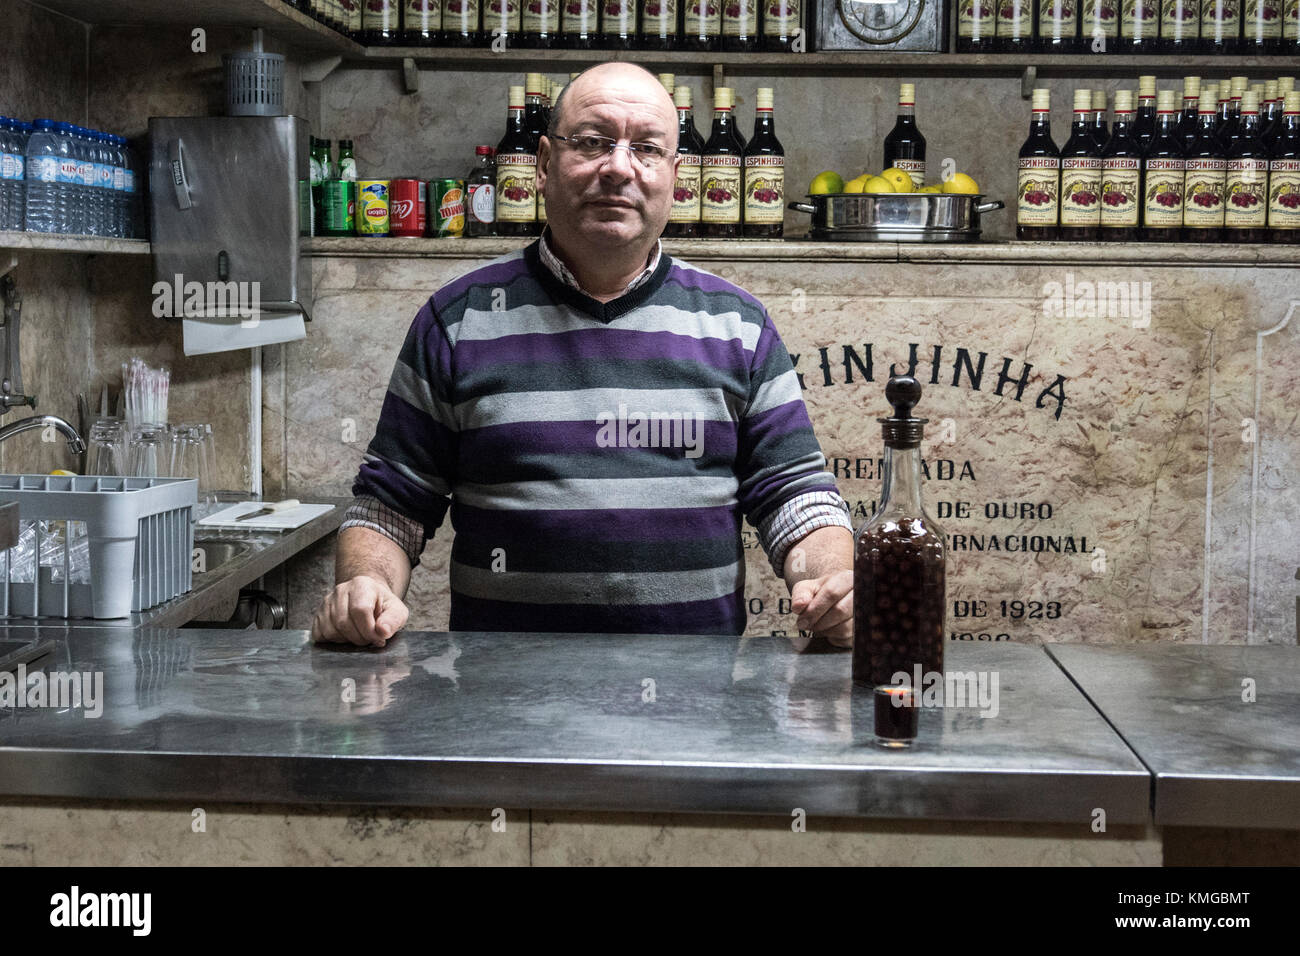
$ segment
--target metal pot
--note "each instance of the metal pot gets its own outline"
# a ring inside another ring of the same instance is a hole
[[[1004,208],[1002,200],[983,202],[981,194],[873,194],[841,193],[808,196],[809,202],[789,202],[788,209],[812,214],[811,239],[851,241],[965,242],[978,240],[981,232],[979,214]]]

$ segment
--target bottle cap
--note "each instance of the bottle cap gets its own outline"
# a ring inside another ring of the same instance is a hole
[[[1285,113],[1300,113],[1300,92],[1293,91],[1285,94],[1283,108]]]
[[[1241,103],[1241,109],[1242,113],[1258,113],[1259,105],[1259,99],[1257,94],[1252,90],[1248,90],[1243,93]]]
[[[1279,92],[1284,95],[1293,91],[1295,86],[1295,77],[1291,76],[1281,76],[1277,80]]]
[[[915,101],[915,85],[911,83],[901,83],[900,88],[899,101],[900,105],[914,105]]]
[[[1128,113],[1133,112],[1133,95],[1131,90],[1117,90],[1114,94],[1114,108],[1116,113]]]
[[[1269,80],[1264,85],[1264,100],[1277,100],[1279,93],[1277,80]]]
[[[1153,74],[1152,75],[1139,76],[1139,96],[1156,97],[1156,78]]]
[[[1158,92],[1157,97],[1157,112],[1162,113],[1170,113],[1175,112],[1176,108],[1175,92],[1171,90],[1163,90]]]
[[[1201,82],[1199,76],[1184,76],[1183,95],[1184,98],[1195,98],[1199,97]]]
[[[1198,114],[1211,114],[1217,112],[1216,108],[1217,100],[1215,95],[1211,90],[1203,89],[1200,95],[1198,103]]]
[[[719,87],[714,89],[714,109],[719,110],[730,109],[730,100],[728,95],[730,91],[724,87]]]
[[[492,155],[494,149],[489,145],[479,145],[475,147],[475,155]]]
[[[1094,110],[1105,110],[1107,103],[1106,92],[1103,90],[1091,90],[1091,108]]]
[[[893,416],[886,418],[879,418],[885,445],[890,448],[903,449],[919,447],[923,436],[923,426],[929,420],[913,417],[912,411],[921,399],[922,387],[912,375],[891,376],[885,388],[886,399],[893,409]]]
[[[660,73],[658,76],[659,81],[669,96],[673,96],[675,85],[675,75],[671,73]]]
[[[773,110],[773,88],[758,88],[756,95],[756,110]]]
[[[1255,83],[1250,85],[1249,90],[1255,94],[1257,98],[1257,101],[1263,98],[1265,89],[1265,84],[1261,83]]]
[[[526,92],[528,96],[537,95],[542,95],[545,90],[545,81],[543,75],[539,73],[527,73],[525,81]]]
[[[1032,92],[1032,111],[1050,111],[1050,89],[1044,88],[1035,88]]]
[[[723,87],[727,100],[727,105],[734,109],[736,101],[735,88]]]
[[[1092,91],[1085,89],[1075,89],[1073,97],[1073,112],[1087,112],[1091,110],[1092,96]]]
[[[691,87],[685,85],[675,86],[673,97],[675,105],[679,108],[690,108],[692,105],[692,92]]]
[[[1211,94],[1217,103],[1217,96],[1219,84],[1216,82],[1207,82],[1201,89],[1202,94],[1207,92]]]
[[[525,94],[523,86],[513,85],[509,87],[509,109],[522,109],[525,104]]]
[[[1234,99],[1240,99],[1241,94],[1247,89],[1249,84],[1247,77],[1232,77],[1230,84],[1230,96]]]

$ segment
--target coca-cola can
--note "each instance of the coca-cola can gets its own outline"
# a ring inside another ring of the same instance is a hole
[[[390,235],[396,236],[422,237],[426,230],[426,186],[424,181],[416,179],[392,179],[391,184],[390,213]]]

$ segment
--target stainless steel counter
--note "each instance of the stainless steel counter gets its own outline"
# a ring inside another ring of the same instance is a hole
[[[1197,645],[1087,646],[1048,644],[1049,650],[1150,769],[1155,779],[1155,822],[1159,825],[1234,827],[1300,828],[1300,648],[1276,645]],[[1254,702],[1244,700],[1248,681],[1253,682]]]
[[[1101,807],[1110,825],[1149,822],[1149,773],[1039,646],[952,646],[947,668],[998,674],[998,716],[983,718],[976,709],[922,710],[919,743],[909,752],[887,752],[873,744],[871,700],[852,691],[847,653],[797,653],[784,638],[406,632],[381,651],[312,645],[306,632],[144,629],[131,633],[43,627],[40,635],[59,640],[52,669],[104,672],[103,716],[92,719],[75,710],[0,710],[0,794],[131,799],[356,803],[615,810],[709,811],[941,819],[1065,821],[1087,828]]]

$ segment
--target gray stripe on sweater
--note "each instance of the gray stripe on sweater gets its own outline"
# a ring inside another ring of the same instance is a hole
[[[744,562],[736,562],[723,567],[661,572],[560,573],[544,572],[494,572],[451,561],[450,566],[450,584],[453,591],[478,599],[533,604],[624,605],[650,605],[711,600],[731,595],[744,585]]]
[[[582,479],[572,478],[491,484],[459,483],[455,490],[457,500],[472,507],[497,510],[657,509],[725,507],[734,504],[738,483],[735,477],[695,477],[676,477],[605,479]]]

